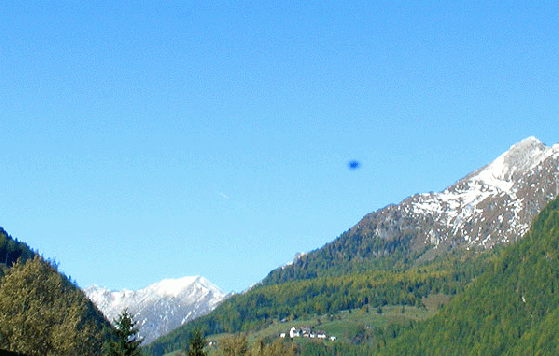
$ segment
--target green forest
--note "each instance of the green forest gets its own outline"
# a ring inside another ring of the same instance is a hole
[[[559,270],[558,251],[559,215],[559,201],[555,200],[536,218],[530,231],[524,238],[511,245],[496,247],[487,251],[459,250],[419,263],[413,259],[414,252],[406,246],[407,237],[395,242],[369,241],[353,233],[346,232],[337,240],[321,249],[300,258],[292,265],[271,272],[263,282],[244,293],[226,300],[215,311],[176,330],[144,348],[149,354],[156,355],[187,347],[187,341],[193,329],[202,329],[209,335],[222,334],[253,333],[283,320],[296,320],[318,315],[332,315],[349,310],[372,309],[388,306],[411,306],[424,308],[430,296],[444,296],[451,301],[427,321],[403,323],[379,327],[363,329],[358,337],[334,344],[320,343],[304,343],[298,346],[302,355],[380,354],[427,355],[437,354],[464,355],[539,354],[555,354],[557,338],[554,331],[546,329],[556,321],[559,298],[555,294]],[[381,256],[373,252],[380,250],[389,250],[390,254]],[[359,246],[370,246],[356,250],[351,241],[359,241]],[[344,247],[351,247],[349,254]]]
[[[37,355],[101,355],[104,351],[104,345],[112,333],[112,329],[109,323],[90,300],[86,298],[82,290],[56,269],[56,263],[45,259],[36,253],[26,244],[13,239],[4,229],[0,227],[0,258],[2,262],[2,276],[0,280],[0,350],[6,350],[32,356]]]
[[[87,299],[82,291],[56,270],[52,263],[37,255],[24,262],[20,260],[14,264],[0,282],[0,348],[24,353],[28,355],[97,355],[101,352],[105,338],[105,328],[110,328],[109,324],[91,301]]]

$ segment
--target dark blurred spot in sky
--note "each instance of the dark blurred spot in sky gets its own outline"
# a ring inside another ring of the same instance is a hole
[[[349,169],[354,170],[359,168],[360,167],[360,163],[358,162],[359,161],[353,160],[348,163]]]

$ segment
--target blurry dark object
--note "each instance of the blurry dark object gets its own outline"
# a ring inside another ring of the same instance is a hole
[[[351,161],[350,161],[348,165],[349,167],[349,169],[354,170],[359,168],[360,167],[360,163],[358,161],[354,160],[353,160]]]

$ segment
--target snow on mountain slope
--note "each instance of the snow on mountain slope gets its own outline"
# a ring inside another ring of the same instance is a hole
[[[129,290],[113,291],[94,285],[83,289],[88,298],[92,300],[108,319],[112,322],[124,309],[128,309],[138,323],[140,330],[140,335],[145,338],[144,345],[169,332],[194,318],[207,314],[228,296],[223,291],[203,277],[195,276],[176,279],[166,279],[160,282],[136,291]]]
[[[531,220],[545,205],[559,193],[559,144],[549,147],[534,137],[530,137],[514,145],[506,152],[486,166],[470,174],[442,192],[413,195],[397,205],[391,205],[367,215],[351,230],[358,231],[366,236],[374,236],[389,239],[404,235],[410,237],[415,248],[432,245],[436,247],[475,246],[487,248],[499,243],[513,241],[519,238],[530,228]]]

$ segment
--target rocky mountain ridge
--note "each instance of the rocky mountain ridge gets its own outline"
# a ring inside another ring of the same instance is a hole
[[[366,216],[356,225],[350,229],[350,233],[371,237],[378,237],[388,240],[409,236],[412,248],[419,250],[429,246],[434,246],[434,250],[444,250],[458,246],[489,248],[497,244],[516,240],[529,230],[532,219],[541,209],[559,193],[559,143],[549,147],[534,137],[530,137],[514,145],[506,152],[489,164],[465,177],[441,192],[415,195],[406,199],[397,205],[390,205]]]
[[[112,322],[124,309],[128,309],[138,323],[140,331],[140,336],[144,337],[144,345],[180,326],[187,322],[210,312],[225,299],[228,295],[204,278],[199,276],[176,279],[167,279],[138,290],[129,290],[111,291],[105,288],[94,285],[85,288],[84,291],[88,298],[92,300],[108,319]]]

